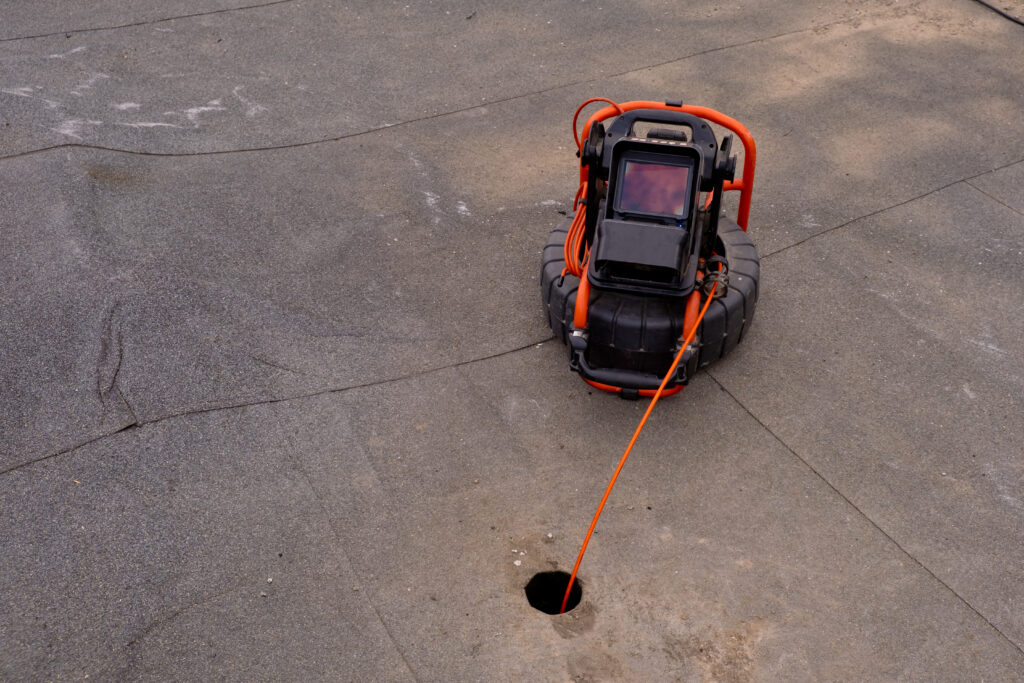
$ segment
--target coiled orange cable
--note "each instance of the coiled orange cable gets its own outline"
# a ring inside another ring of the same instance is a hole
[[[564,257],[566,265],[562,272],[563,276],[568,273],[580,278],[589,258],[589,244],[585,244],[585,206],[581,208],[580,203],[586,196],[588,187],[586,181],[582,180],[574,198],[573,207],[576,212],[564,245]],[[574,115],[572,124],[573,136],[578,152],[582,150],[582,142],[577,131],[577,126],[579,115],[586,106],[595,102],[606,102],[621,114],[623,111],[619,104],[609,98],[595,97],[588,99],[579,105]]]
[[[585,243],[585,207],[577,204],[577,209],[565,241],[563,254],[566,264],[562,274],[569,273],[577,277],[581,276],[589,256],[589,245]],[[585,195],[586,187],[586,181],[581,186],[580,191]]]

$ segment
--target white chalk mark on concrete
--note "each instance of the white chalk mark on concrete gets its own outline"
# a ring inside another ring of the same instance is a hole
[[[233,96],[239,100],[242,104],[246,106],[246,117],[254,117],[263,112],[267,111],[267,108],[244,97],[240,92],[245,88],[242,86],[238,86],[233,89]]]
[[[47,59],[65,59],[67,56],[87,50],[85,46],[79,46],[67,52],[63,53],[54,54],[48,55]]]
[[[140,104],[132,102],[125,102],[112,105],[119,111],[135,110],[140,108],[142,106]]]
[[[103,80],[111,78],[106,74],[98,72],[94,72],[83,82],[76,86],[71,92],[72,95],[79,96],[83,94],[79,91],[92,89],[94,85]]]
[[[79,134],[84,126],[91,125],[101,125],[103,121],[93,120],[74,119],[63,121],[58,128],[50,129],[63,135],[80,140],[83,139]]]
[[[1019,510],[1024,510],[1024,502],[1019,497],[1019,486],[1013,483],[1008,484],[1004,473],[999,471],[992,463],[983,463],[982,468],[988,480],[995,488],[1000,500],[1012,507]]]
[[[821,227],[821,224],[817,222],[814,216],[810,214],[803,214],[800,223],[801,227],[806,228],[812,228]]]
[[[157,127],[180,128],[179,125],[162,122],[129,122],[127,123],[118,123],[118,125],[136,128],[152,128]]]
[[[463,201],[456,201],[456,209],[459,214],[466,216],[472,215],[465,202]]]
[[[61,105],[60,102],[41,97],[34,94],[35,91],[43,89],[40,87],[19,87],[15,88],[6,88],[0,89],[0,93],[21,97],[38,100],[42,102],[50,109],[55,109]]]
[[[210,100],[205,106],[194,107],[184,110],[184,114],[189,121],[193,123],[195,127],[199,127],[198,118],[200,114],[213,111],[224,111],[226,108],[221,105],[221,99]]]
[[[437,208],[440,198],[437,194],[427,191],[422,191],[425,196],[427,204],[430,208],[435,209]]]
[[[1019,499],[1007,494],[1001,494],[1000,497],[1002,500],[1011,506],[1018,509],[1024,509],[1024,503]]]
[[[425,170],[424,163],[411,151],[406,149],[401,143],[397,143],[395,148],[403,152],[413,165],[419,175],[427,178],[428,174]]]
[[[1007,352],[993,344],[978,340],[970,339],[969,342],[984,349],[990,353],[1002,355],[1006,355]]]

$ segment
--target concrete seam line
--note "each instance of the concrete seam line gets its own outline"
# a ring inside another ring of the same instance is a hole
[[[183,606],[169,610],[166,616],[155,618],[126,643],[125,647],[131,650],[153,632],[174,621],[194,609],[237,590],[247,587],[246,582],[238,582],[227,587],[204,596]]]
[[[184,19],[266,7],[293,2],[297,0],[274,0],[264,3],[209,11],[142,21],[117,25],[98,27],[90,27],[79,29],[72,29],[28,36],[0,38],[0,43],[35,39],[80,33],[103,31],[148,25]]]
[[[887,532],[850,499],[845,495],[812,465],[792,448],[760,419],[713,375],[705,370],[709,377],[751,418],[759,425],[776,441],[807,468],[831,490],[914,563],[923,570],[933,579],[972,611],[1019,653],[1024,656],[1024,650],[967,600],[906,549],[891,535]]]
[[[280,398],[266,399],[243,403],[197,408],[161,416],[138,422],[137,426],[155,424],[169,419],[196,414],[279,403],[337,393],[343,393],[356,390],[375,387],[418,378],[440,372],[494,359],[513,354],[545,344],[556,339],[553,335],[542,340],[531,342],[525,345],[486,356],[457,362],[385,379],[341,387],[331,388],[309,393]],[[1,475],[7,472],[0,472]]]
[[[274,404],[380,386],[417,378],[444,371],[499,358],[543,345],[554,340],[555,336],[550,336],[542,340],[531,342],[525,345],[486,356],[470,359],[387,379],[342,387],[325,389],[320,391],[280,398],[265,399],[242,403],[198,408],[161,416],[147,420],[134,422],[109,433],[98,436],[60,451],[33,459],[0,471],[0,477],[30,466],[34,464],[67,454],[103,439],[111,437],[132,428],[155,424],[171,419],[190,415]]]
[[[652,64],[639,66],[622,72],[553,85],[548,87],[464,107],[344,134],[299,142],[265,146],[194,152],[150,152],[79,143],[58,144],[32,150],[28,150],[0,157],[0,161],[66,148],[80,148],[143,156],[172,157],[208,156],[226,154],[236,154],[297,148],[334,142],[413,124],[452,116],[487,107],[510,102],[577,86],[619,78],[639,72],[673,64],[712,53],[752,45],[802,33],[811,32],[837,25],[884,15],[888,12],[884,10],[864,17],[851,17],[743,42],[717,47]]]
[[[973,179],[1024,162],[1024,159],[1018,159],[995,168],[982,171],[973,175],[958,179],[905,200],[900,201],[889,206],[875,210],[813,234],[798,241],[761,256],[762,261],[766,259],[820,237],[834,232],[858,222],[923,198],[962,183],[969,185],[975,189],[981,190],[968,182]],[[1002,205],[1001,201],[981,191]],[[1020,214],[1020,212],[1004,204],[1008,208]]]
[[[1,471],[0,476],[14,472],[29,466],[55,458],[67,454],[96,442],[116,435],[138,425],[138,422],[129,424],[114,431],[97,436],[57,452],[36,458],[30,460]]]
[[[1024,212],[1008,204],[1002,200],[974,184],[970,182],[971,179],[962,181],[967,185],[992,200],[1013,212],[1024,217]]]

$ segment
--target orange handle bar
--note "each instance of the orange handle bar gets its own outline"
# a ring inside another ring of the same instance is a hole
[[[632,101],[624,103],[610,105],[599,110],[587,120],[581,136],[577,141],[578,146],[588,138],[592,124],[637,109],[654,109],[680,112],[690,114],[725,127],[737,135],[744,147],[744,158],[742,175],[739,180],[725,183],[724,190],[739,190],[741,194],[737,215],[737,222],[745,232],[748,223],[756,159],[756,146],[753,138],[747,128],[735,119],[710,108],[700,106],[684,105],[677,107],[654,101]],[[581,165],[581,183],[587,180],[587,169]],[[602,98],[593,98],[596,100],[609,101]]]

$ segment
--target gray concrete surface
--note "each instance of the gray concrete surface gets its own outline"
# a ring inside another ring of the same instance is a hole
[[[790,3],[341,3],[313,0],[242,4],[218,0],[84,4],[52,1],[6,7],[0,27],[0,614],[0,679],[17,680],[1014,680],[1024,678],[1024,342],[1024,202],[1024,29],[968,0]],[[550,339],[537,294],[540,248],[575,190],[570,118],[577,103],[594,94],[624,99],[675,97],[721,109],[746,123],[760,144],[751,231],[761,251],[764,282],[755,324],[739,349],[658,407],[611,500],[583,565],[584,601],[572,614],[550,617],[529,607],[521,589],[536,571],[570,567],[601,492],[644,406],[592,392],[567,370],[563,347]]]

